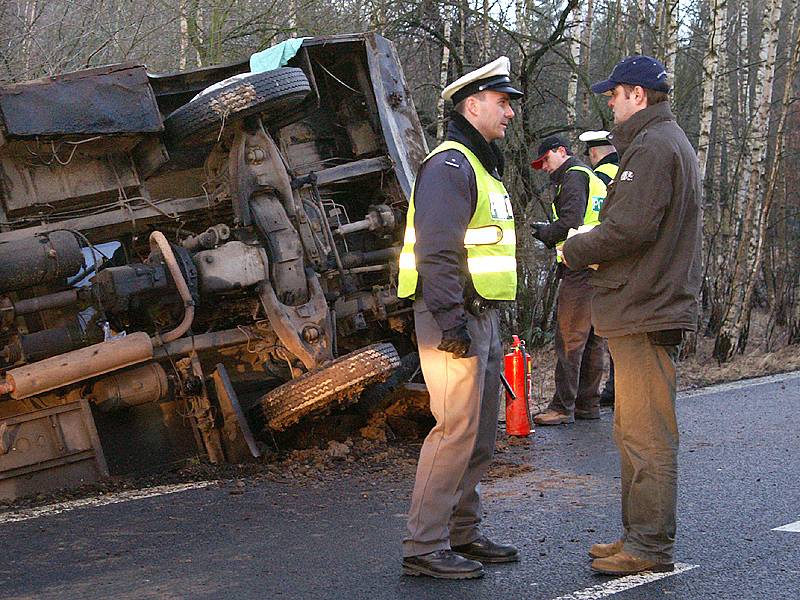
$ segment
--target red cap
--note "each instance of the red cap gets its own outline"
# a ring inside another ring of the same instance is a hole
[[[530,163],[534,170],[541,170],[545,157],[549,151],[560,147],[564,147],[568,155],[572,154],[568,143],[565,139],[556,135],[555,135],[544,138],[538,148],[539,157]]]
[[[547,150],[547,151],[536,159],[531,162],[531,165],[533,169],[537,170],[541,170],[543,165],[544,160],[546,155],[550,150]]]

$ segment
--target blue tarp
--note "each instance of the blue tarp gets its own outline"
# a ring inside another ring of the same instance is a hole
[[[306,37],[289,39],[276,45],[251,55],[250,60],[250,72],[255,73],[264,72],[276,69],[284,66],[295,56]]]

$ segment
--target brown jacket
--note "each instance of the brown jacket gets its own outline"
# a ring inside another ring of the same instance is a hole
[[[619,172],[608,188],[608,194],[600,215],[601,224],[589,232],[568,239],[563,250],[568,266],[575,270],[598,262],[599,268],[592,276],[591,283],[598,288],[592,304],[592,321],[598,335],[609,337],[671,329],[695,330],[698,311],[698,297],[701,281],[701,236],[702,226],[701,187],[696,154],[683,131],[677,124],[667,103],[659,103],[637,112],[613,131],[612,140],[621,157]]]

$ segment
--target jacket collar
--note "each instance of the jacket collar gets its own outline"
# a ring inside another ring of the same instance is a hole
[[[475,154],[488,173],[499,179],[503,176],[504,162],[501,150],[494,142],[489,143],[465,117],[456,111],[452,111],[448,125],[446,139],[460,143],[464,145]]]
[[[574,166],[585,166],[576,156],[569,156],[565,162],[560,167],[550,174],[550,180],[552,184],[559,185],[563,178],[564,173],[570,168]]]
[[[610,134],[609,138],[613,143],[619,154],[624,154],[632,142],[641,131],[656,123],[675,119],[668,102],[661,102],[647,107],[633,114],[628,120],[614,128]]]

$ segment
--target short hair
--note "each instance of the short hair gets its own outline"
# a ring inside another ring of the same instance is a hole
[[[463,116],[465,116],[466,108],[466,102],[469,97],[474,96],[481,98],[485,97],[484,91],[480,91],[475,93],[468,96],[454,106],[454,110]]]
[[[669,94],[666,92],[658,91],[640,86],[645,91],[647,106],[651,106],[663,102],[667,102],[669,99]],[[628,98],[636,86],[631,84],[620,83],[620,84],[625,90],[625,96]]]
[[[607,144],[588,147],[588,151],[594,149],[604,153],[603,156],[616,152],[616,148],[610,143]]]

